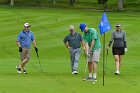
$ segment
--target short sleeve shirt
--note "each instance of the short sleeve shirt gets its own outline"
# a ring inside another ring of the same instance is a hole
[[[83,41],[83,39],[80,33],[75,32],[75,34],[73,35],[70,34],[65,37],[63,41],[64,43],[68,42],[70,47],[76,48],[80,48],[81,46],[81,41]]]
[[[92,40],[95,40],[95,43],[93,49],[92,48],[93,51],[97,49],[101,48],[101,44],[99,36],[96,30],[97,29],[92,28],[88,28],[88,32],[86,33],[84,32],[83,36],[84,42],[88,42],[89,46],[91,45]]]
[[[27,30],[27,32],[23,30],[24,31],[22,31],[18,34],[17,41],[19,41],[21,45],[22,48],[30,48],[31,42],[35,40],[35,38],[33,32],[29,30],[28,32]]]

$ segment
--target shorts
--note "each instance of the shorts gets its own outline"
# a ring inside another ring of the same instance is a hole
[[[115,55],[124,55],[125,54],[124,47],[120,47],[118,48],[112,48],[112,54]]]
[[[100,53],[101,49],[97,49],[91,54],[93,55],[90,55],[89,59],[88,57],[88,62],[94,62],[98,63],[100,58]]]
[[[28,59],[29,61],[30,57],[30,49],[24,48],[22,48],[22,52],[20,52],[20,58],[23,62],[24,59]]]

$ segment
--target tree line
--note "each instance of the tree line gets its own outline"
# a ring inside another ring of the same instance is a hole
[[[107,2],[110,0],[97,0],[97,3],[104,6],[104,11],[107,7]],[[123,5],[124,7],[123,3],[124,5],[124,0],[116,0],[118,3],[118,9],[119,11],[123,10]],[[12,7],[13,6],[14,6],[16,0],[8,0],[8,1]],[[69,1],[69,5],[71,5],[71,6],[75,4],[76,2],[76,0],[67,0]],[[56,0],[49,0],[52,1],[53,4],[57,3],[56,2]],[[34,0],[34,2],[41,2],[41,0]]]

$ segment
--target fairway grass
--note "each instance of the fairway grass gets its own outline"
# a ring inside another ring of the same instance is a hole
[[[82,81],[82,77],[84,74],[85,64],[85,60],[83,50],[79,61],[79,66],[78,70],[79,74],[75,76],[71,75],[69,54],[68,50],[64,47],[63,40],[65,36],[69,33],[68,30],[70,24],[74,25],[77,32],[81,33],[79,29],[79,24],[84,22],[89,27],[95,27],[99,33],[98,25],[102,16],[102,12],[99,12],[91,10],[70,9],[42,8],[4,8],[0,7],[0,28],[1,26],[0,35],[0,93],[88,93],[92,92],[97,93],[140,93],[140,73],[139,75],[140,67],[139,54],[140,48],[140,37],[139,39],[140,33],[139,28],[140,16],[140,12],[108,12],[106,13],[110,23],[114,29],[115,24],[119,22],[122,24],[122,29],[126,31],[127,36],[128,52],[124,56],[122,61],[121,76],[115,76],[114,74],[115,70],[115,66],[113,57],[110,49],[109,51],[108,60],[105,78],[105,86],[103,86],[102,77],[102,66],[103,62],[102,52],[101,53],[101,57],[100,62],[98,66],[98,80],[94,85],[92,82]],[[26,68],[27,68],[28,74],[26,75],[22,74],[18,75],[16,71],[16,66],[19,62],[19,55],[18,48],[16,44],[16,38],[18,33],[23,29],[23,23],[28,22],[32,25],[31,29],[34,33],[36,37],[37,45],[39,52],[40,60],[43,71],[41,71],[33,46],[31,49],[31,58]],[[113,30],[106,33],[106,45],[107,45]],[[103,36],[100,35],[101,41],[103,45]]]

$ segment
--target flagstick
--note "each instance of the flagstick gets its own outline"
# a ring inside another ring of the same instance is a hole
[[[105,75],[105,34],[104,32],[103,45],[103,85],[104,87]],[[104,13],[106,9],[105,8],[105,3],[104,6]],[[104,3],[104,0],[103,1]]]
[[[105,32],[107,32],[107,31],[112,29],[112,28],[109,23],[105,13],[105,9],[104,12],[99,25],[100,33],[101,35],[104,34],[103,43],[103,85],[104,87],[105,78],[104,80],[105,76]]]
[[[104,32],[103,44],[103,86],[104,86],[105,74],[105,34]]]

